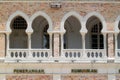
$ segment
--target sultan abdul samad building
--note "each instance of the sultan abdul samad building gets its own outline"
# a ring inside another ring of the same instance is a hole
[[[116,0],[91,1],[89,0],[86,1],[82,0],[58,0],[60,1],[54,0],[45,0],[41,1],[37,0],[34,1],[30,0],[26,1],[4,0],[0,0],[0,80],[120,80],[120,2]]]

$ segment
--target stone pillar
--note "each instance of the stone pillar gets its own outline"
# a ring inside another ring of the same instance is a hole
[[[7,33],[6,36],[7,41],[7,45],[6,56],[7,56],[11,55],[7,52],[9,52],[9,48],[10,44],[9,42],[10,40],[9,39],[10,33]]]
[[[30,57],[32,57],[31,50],[31,34],[33,33],[29,32],[27,33],[28,35],[28,50]]]
[[[60,35],[61,39],[61,44],[60,42],[61,46],[61,56],[63,56],[63,52],[64,46],[63,48],[64,44],[63,46],[64,42],[64,39],[63,41],[64,37],[64,33],[61,33],[61,37]]]
[[[115,55],[117,59],[117,55],[118,43],[117,36],[118,38],[118,33],[115,33]]]
[[[107,46],[106,41],[106,33],[103,34],[104,38],[104,49],[106,49],[106,44]]]
[[[107,57],[107,49],[106,46],[107,48],[106,44],[107,46],[106,41],[107,43],[106,38],[106,33],[103,33],[104,39],[104,44],[105,54],[106,52],[105,57]]]
[[[83,50],[83,54],[85,54],[85,33],[81,33],[82,35],[82,42]]]
[[[52,33],[51,32],[47,32],[49,33],[49,48],[51,52],[50,51],[51,54],[50,54],[52,58],[52,44],[53,44],[52,41]]]
[[[61,80],[61,75],[59,74],[53,74],[53,80]]]
[[[31,50],[31,33],[27,33],[28,35],[28,49]]]
[[[114,42],[113,33],[109,33],[108,36],[108,56],[109,58],[113,58],[114,56]]]
[[[53,43],[54,47],[54,57],[59,57],[60,49],[60,38],[59,40],[60,36],[59,33],[54,33],[54,39]]]

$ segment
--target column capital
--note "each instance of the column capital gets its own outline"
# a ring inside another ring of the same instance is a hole
[[[7,32],[4,34],[9,35],[11,34],[11,32]]]
[[[29,35],[30,35],[34,32],[25,32]]]
[[[83,36],[87,33],[85,32],[80,32],[82,36],[83,34]]]
[[[64,34],[66,32],[64,31],[65,32],[58,31],[48,31],[49,34]]]
[[[46,32],[50,35],[52,35],[54,33],[51,31]]]
[[[107,32],[102,32],[101,30],[101,32],[103,35],[109,33]]]
[[[103,33],[103,36],[106,36],[107,34],[108,33]]]

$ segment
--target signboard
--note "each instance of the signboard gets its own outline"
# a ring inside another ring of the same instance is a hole
[[[28,73],[26,74],[30,73],[30,74],[34,73],[38,73],[39,75],[39,73],[44,74],[44,69],[15,69],[14,68],[13,73],[18,74],[22,74],[20,73],[24,74]]]

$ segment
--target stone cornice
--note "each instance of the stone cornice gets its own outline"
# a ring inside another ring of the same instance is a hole
[[[120,3],[120,1],[118,0],[0,0],[0,2],[72,2],[72,3],[74,2],[77,3],[75,2],[79,3],[77,2],[82,3]]]

